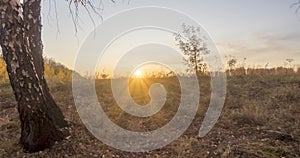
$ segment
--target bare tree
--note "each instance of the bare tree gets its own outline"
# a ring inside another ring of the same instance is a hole
[[[183,24],[182,26],[183,30],[182,34],[179,33],[175,34],[175,40],[177,44],[181,50],[187,57],[187,59],[184,58],[184,61],[189,68],[188,71],[190,70],[194,70],[197,74],[198,75],[205,72],[207,69],[207,65],[204,61],[204,60],[203,56],[209,54],[210,51],[209,51],[205,42],[205,37],[201,36],[200,28]]]
[[[42,23],[41,22],[41,0],[23,0],[21,5],[21,0],[0,0],[0,45],[2,49],[3,57],[6,63],[9,79],[16,99],[18,104],[18,109],[21,125],[21,135],[20,142],[26,151],[33,152],[42,150],[63,139],[65,135],[62,129],[67,126],[67,124],[61,111],[55,102],[49,91],[44,75],[43,46],[41,38]],[[92,5],[90,0],[69,0],[70,4],[74,4],[77,9],[79,3],[89,10],[96,11],[92,8],[88,9],[87,7],[91,7]]]

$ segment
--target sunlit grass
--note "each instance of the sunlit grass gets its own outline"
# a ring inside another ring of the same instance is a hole
[[[150,102],[149,89],[151,85],[151,81],[149,79],[143,78],[131,78],[129,82],[129,91],[131,95],[131,96],[137,104],[141,105],[145,105],[149,103]]]

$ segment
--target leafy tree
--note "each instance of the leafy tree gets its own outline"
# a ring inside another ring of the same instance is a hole
[[[230,69],[231,70],[236,66],[237,60],[234,58],[231,59],[227,62]]]
[[[21,135],[20,142],[26,151],[33,152],[42,150],[63,139],[65,135],[62,129],[67,126],[67,124],[61,111],[50,94],[44,75],[43,44],[41,38],[42,23],[41,22],[41,0],[0,0],[0,45],[2,49],[3,56],[11,85],[18,104],[18,109],[21,125]],[[75,4],[77,13],[80,4],[88,10],[95,11],[90,0],[66,0],[71,4]]]
[[[227,64],[229,68],[229,69],[228,72],[229,70],[229,74],[231,77],[234,68],[235,68],[237,63],[237,59],[233,56],[229,55],[230,56],[224,56],[227,58],[228,57],[229,58],[227,62]]]
[[[203,56],[209,54],[210,51],[209,51],[205,42],[205,37],[201,36],[200,28],[183,24],[182,26],[183,30],[182,34],[177,33],[176,35],[175,33],[175,40],[177,44],[181,50],[187,57],[187,60],[185,57],[184,60],[185,64],[189,67],[188,71],[193,70],[199,75],[199,74],[204,73],[207,69],[207,65],[204,61],[204,60]]]
[[[292,64],[294,61],[294,59],[286,59],[285,65],[289,66],[288,67],[288,68],[292,68]]]

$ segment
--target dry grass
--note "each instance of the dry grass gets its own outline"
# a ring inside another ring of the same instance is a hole
[[[69,128],[71,135],[62,142],[55,145],[50,149],[37,153],[31,154],[23,152],[21,147],[18,143],[18,139],[20,135],[20,130],[17,111],[15,107],[10,107],[3,109],[0,108],[0,157],[300,157],[300,150],[299,146],[300,140],[300,76],[292,75],[294,76],[268,76],[260,77],[254,76],[228,77],[228,88],[226,102],[221,116],[218,122],[211,132],[205,138],[198,138],[197,135],[203,116],[206,111],[210,96],[209,78],[203,78],[200,83],[201,91],[201,98],[200,107],[196,117],[187,131],[177,140],[161,149],[145,153],[130,153],[117,150],[107,146],[99,141],[88,132],[82,123],[76,111],[73,100],[71,89],[71,83],[67,81],[61,82],[52,81],[50,84],[51,91],[56,101],[63,111],[70,124]],[[165,85],[168,92],[168,97],[165,105],[163,109],[152,117],[143,119],[134,117],[122,111],[116,104],[111,93],[110,84],[110,80],[98,80],[96,83],[99,100],[108,115],[115,123],[124,128],[136,131],[147,131],[156,129],[163,126],[173,117],[177,110],[179,101],[180,93],[178,89],[177,80],[173,78],[166,79],[148,79],[146,88],[138,92],[131,88],[131,93],[136,102],[143,104],[149,102],[149,97],[147,92],[149,85],[155,82],[159,82]],[[1,83],[0,98],[0,107],[8,103],[15,105],[14,99],[9,86]]]

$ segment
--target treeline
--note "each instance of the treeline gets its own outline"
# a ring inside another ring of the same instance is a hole
[[[59,63],[52,59],[48,58],[45,57],[44,60],[45,66],[44,64],[45,72],[45,78],[48,80],[53,80],[68,81],[72,79],[72,73],[74,72],[63,65]]]
[[[72,78],[72,70],[68,69],[68,68],[52,59],[48,58],[45,57],[44,60],[45,66],[44,64],[45,72],[45,77],[47,80],[48,81],[58,81],[56,80],[63,81],[70,81]],[[9,79],[8,76],[6,69],[6,65],[4,61],[2,56],[0,56],[0,83],[8,82]]]
[[[227,64],[228,68],[226,71],[227,76],[241,76],[245,75],[252,76],[264,76],[275,75],[279,76],[286,75],[300,75],[300,67],[297,68],[295,64],[293,64],[294,60],[295,59],[285,59],[284,64],[286,66],[280,66],[273,68],[267,68],[269,64],[269,63],[266,64],[264,68],[255,67],[251,68],[249,67],[247,68],[246,69],[244,65],[246,64],[246,58],[241,62],[243,63],[238,63],[238,60],[233,56],[225,56],[225,58],[230,58],[227,60]]]
[[[282,66],[274,68],[246,68],[242,66],[241,67],[237,67],[232,65],[229,65],[229,67],[226,71],[227,76],[268,76],[272,75],[276,76],[293,75],[300,75],[300,67],[296,68],[288,67],[284,67]],[[49,81],[69,81],[72,79],[72,75],[73,71],[61,64],[52,59],[44,57],[45,69],[45,78]],[[163,72],[158,72],[146,74],[145,73],[143,77],[148,78],[162,78],[175,77],[176,75],[174,72],[170,71],[171,72],[167,72],[161,71]],[[0,56],[0,83],[8,82],[8,75],[6,70],[6,66],[2,56]],[[100,73],[95,74],[94,78],[97,79],[109,79],[110,75],[104,72]],[[176,74],[181,76],[185,76],[187,74],[181,73],[183,74]],[[206,76],[210,74],[206,72],[204,73],[206,74],[201,74]]]
[[[280,76],[285,75],[300,75],[300,67],[296,69],[292,68],[288,68],[284,67],[280,66],[282,67],[270,68],[248,68],[240,67],[232,69],[227,70],[226,72],[228,76],[241,76],[245,75],[252,76],[261,76],[276,75]]]

